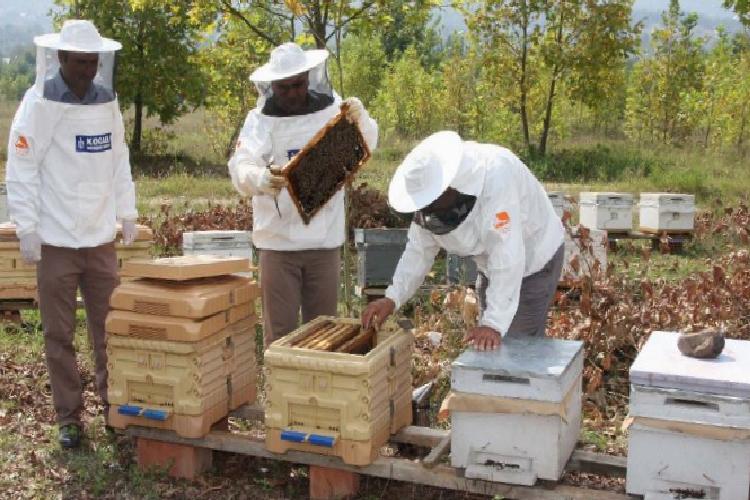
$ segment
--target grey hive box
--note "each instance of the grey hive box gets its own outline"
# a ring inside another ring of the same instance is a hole
[[[748,498],[750,493],[750,341],[728,340],[722,353],[717,359],[698,359],[682,356],[677,346],[678,332],[653,332],[630,369],[631,390],[629,412],[633,422],[629,429],[627,492],[655,499],[672,498],[675,491],[689,491],[693,495],[681,498],[701,498],[717,500]]]
[[[466,477],[530,485],[538,479],[558,480],[573,450],[580,431],[581,417],[581,377],[583,365],[583,342],[530,337],[522,339],[504,338],[499,350],[482,352],[471,349],[460,355],[452,365],[451,388],[458,395],[482,395],[482,401],[501,401],[501,408],[506,402],[514,410],[474,411],[470,406],[451,412],[451,462],[454,467],[465,468]],[[541,411],[541,407],[561,409],[559,414]]]
[[[386,287],[391,284],[396,267],[406,246],[408,229],[368,229],[356,228],[355,233],[355,245],[357,252],[357,288],[360,295],[366,288],[375,287]]]

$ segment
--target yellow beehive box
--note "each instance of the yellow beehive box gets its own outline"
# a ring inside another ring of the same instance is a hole
[[[136,313],[127,311],[111,310],[108,315],[105,324],[105,331],[110,334],[136,337],[142,339],[179,341],[186,342],[196,342],[215,334],[229,325],[247,317],[253,313],[248,304],[241,304],[208,317],[196,320],[189,318],[185,318]]]
[[[110,305],[115,309],[147,314],[192,318],[200,318],[207,317],[237,305],[249,303],[259,296],[259,289],[256,282],[244,277],[236,276],[221,276],[223,277],[201,279],[179,282],[161,280],[139,279],[120,285],[112,294]]]
[[[36,264],[26,264],[21,257],[19,243],[15,234],[15,225],[10,223],[0,224],[0,299],[37,299],[36,280]],[[136,240],[131,246],[126,246],[120,243],[121,237],[119,227],[115,246],[118,260],[118,270],[121,270],[124,262],[137,257],[149,257],[151,248],[151,240],[153,236],[151,229],[145,226],[138,225]]]
[[[109,424],[122,428],[133,425],[171,429],[185,437],[199,437],[206,434],[213,423],[225,417],[230,410],[255,400],[256,392],[255,317],[240,321],[198,342],[161,341],[109,335],[107,344],[108,362],[108,398],[111,405]]]
[[[291,449],[341,457],[346,464],[361,465],[371,463],[377,456],[379,448],[386,443],[390,435],[411,422],[411,362],[413,339],[411,334],[397,328],[385,329],[378,332],[374,342],[357,354],[320,350],[331,339],[309,340],[325,324],[360,327],[357,320],[320,317],[270,345],[264,356],[266,383],[265,421],[267,434],[266,445],[269,451],[283,453]],[[315,348],[295,347],[299,344],[316,344]]]

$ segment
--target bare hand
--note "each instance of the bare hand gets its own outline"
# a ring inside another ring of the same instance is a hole
[[[372,302],[364,310],[361,317],[363,329],[368,329],[372,327],[378,328],[388,316],[392,314],[395,309],[395,302],[388,298],[383,298]]]
[[[477,351],[494,350],[500,346],[502,337],[498,331],[489,327],[478,326],[470,328],[466,333],[463,340],[474,347]]]

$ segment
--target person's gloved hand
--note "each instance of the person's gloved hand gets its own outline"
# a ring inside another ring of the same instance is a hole
[[[343,101],[348,105],[346,112],[346,118],[350,121],[355,123],[359,121],[364,111],[364,107],[362,103],[358,98],[354,97],[350,97]]]
[[[280,192],[280,190],[288,185],[288,181],[282,174],[282,167],[275,165],[271,165],[270,167],[264,170],[260,182],[259,189],[261,192],[275,196]]]
[[[128,246],[132,245],[136,238],[137,232],[136,225],[134,220],[122,220],[122,240],[124,245]]]
[[[31,233],[27,234],[20,237],[20,250],[22,258],[26,263],[30,264],[35,263],[41,260],[41,247],[42,241],[35,231]]]

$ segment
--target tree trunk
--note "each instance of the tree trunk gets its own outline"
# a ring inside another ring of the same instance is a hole
[[[554,99],[557,80],[559,75],[559,69],[557,63],[553,67],[552,78],[547,98],[543,128],[539,142],[539,152],[543,157],[546,153],[546,150],[550,126]],[[564,21],[564,11],[561,11],[559,22],[557,29],[556,38],[557,47],[560,48],[562,44],[563,29]]]
[[[539,154],[543,157],[546,153],[549,130],[551,125],[551,119],[557,79],[556,72],[557,74],[557,68],[555,67],[552,80],[547,98],[543,128],[540,138],[539,145]]]
[[[134,117],[133,132],[131,140],[131,150],[138,155],[141,151],[142,126],[143,110],[143,97],[142,80],[138,78],[138,88],[134,100],[134,108],[135,113]],[[139,19],[137,52],[138,54],[139,67],[143,67],[147,62],[144,57],[144,45],[143,41],[144,31],[144,23],[142,18]]]
[[[522,29],[522,47],[521,64],[520,87],[521,92],[520,97],[520,110],[524,143],[527,150],[532,154],[532,149],[530,139],[527,106],[528,92],[527,88],[528,82],[527,68],[528,48],[528,13],[526,8],[524,8],[524,21]]]
[[[134,117],[133,132],[131,142],[131,148],[132,152],[137,154],[141,152],[142,125],[143,107],[143,99],[140,90],[136,95],[134,101]]]

